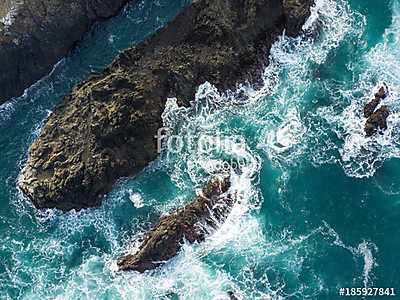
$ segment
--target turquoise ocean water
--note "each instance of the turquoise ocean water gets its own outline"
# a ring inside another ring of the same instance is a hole
[[[180,152],[167,150],[146,169],[135,177],[121,180],[99,208],[64,213],[54,210],[36,211],[16,187],[17,177],[27,158],[27,151],[54,107],[74,84],[82,80],[87,72],[100,70],[110,63],[118,52],[142,40],[175,16],[188,1],[157,0],[128,5],[120,16],[104,23],[97,24],[72,53],[55,66],[51,74],[26,91],[25,95],[0,107],[0,299],[228,299],[227,291],[233,291],[239,299],[342,299],[338,294],[339,287],[392,287],[400,294],[400,0],[319,0],[304,28],[307,34],[295,39],[281,36],[271,51],[270,64],[264,71],[262,89],[255,91],[249,86],[241,86],[234,92],[221,96],[208,82],[200,86],[191,108],[178,108],[171,98],[162,118],[170,133],[197,141],[203,137],[217,138],[225,145],[209,151],[199,151],[195,144],[185,143]],[[135,251],[144,233],[158,216],[186,204],[212,175],[227,172],[222,162],[240,162],[240,172],[233,176],[233,188],[240,197],[227,221],[202,244],[185,245],[179,255],[158,270],[144,274],[116,272],[116,259],[122,254]],[[390,86],[390,96],[384,101],[391,111],[386,134],[366,139],[363,134],[362,106],[384,81]]]

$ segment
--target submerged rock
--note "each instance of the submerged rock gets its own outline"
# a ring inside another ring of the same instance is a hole
[[[285,28],[288,35],[297,35],[310,12],[311,0],[199,0],[184,8],[176,18],[145,41],[119,54],[111,65],[101,72],[89,74],[84,81],[76,85],[55,109],[48,119],[38,140],[30,147],[28,160],[19,178],[19,186],[38,208],[58,208],[63,210],[78,209],[99,205],[103,196],[109,191],[118,178],[135,174],[157,157],[157,152],[155,136],[159,128],[163,126],[161,115],[164,110],[167,97],[174,96],[178,99],[178,104],[187,106],[194,98],[197,86],[207,81],[215,85],[220,91],[224,91],[247,79],[255,80],[261,73],[262,66],[266,64],[271,45]]]
[[[25,89],[50,72],[54,64],[64,57],[83,36],[94,22],[107,19],[117,14],[128,0],[104,0],[100,1],[94,0],[1,0],[0,7],[0,104],[12,97],[20,96]]]
[[[374,135],[379,129],[383,130],[387,129],[387,124],[386,120],[389,115],[389,111],[385,105],[382,105],[379,109],[375,111],[376,107],[380,104],[381,99],[386,98],[388,89],[385,83],[385,86],[380,88],[378,92],[375,94],[375,98],[364,106],[364,117],[368,118],[365,124],[364,130],[367,137]]]
[[[147,234],[142,244],[136,253],[127,255],[120,258],[117,263],[120,269],[125,271],[130,270],[142,272],[154,269],[161,265],[176,255],[181,248],[185,239],[190,243],[203,241],[210,228],[215,228],[218,224],[226,219],[233,205],[234,200],[229,192],[230,182],[228,178],[213,178],[204,189],[201,195],[197,197],[194,201],[182,208],[168,215],[161,217]]]

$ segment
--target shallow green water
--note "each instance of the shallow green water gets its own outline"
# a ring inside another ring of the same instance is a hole
[[[186,143],[179,153],[167,150],[137,177],[122,180],[99,208],[64,214],[55,210],[36,211],[16,187],[16,179],[27,157],[27,148],[37,137],[49,113],[75,83],[83,79],[86,72],[101,70],[121,50],[140,41],[173,17],[188,1],[145,1],[127,7],[120,17],[97,25],[71,54],[56,66],[53,73],[28,90],[24,96],[0,107],[0,299],[228,299],[227,291],[233,291],[239,299],[339,299],[339,287],[392,287],[400,294],[400,159],[400,88],[400,0],[317,0],[317,6],[306,26],[307,34],[297,39],[281,37],[272,48],[271,63],[264,71],[264,87],[257,92],[246,86],[228,95],[219,95],[209,83],[200,86],[193,106],[188,109],[178,108],[171,98],[163,117],[170,133],[198,141],[202,137],[218,137],[224,144],[237,146],[202,152],[193,144]],[[201,245],[185,245],[182,252],[160,269],[146,274],[116,274],[116,257],[138,247],[142,235],[158,216],[186,204],[212,175],[226,172],[220,165],[224,162],[241,162],[240,175],[233,175],[233,188],[240,196],[227,222]],[[362,106],[383,81],[390,86],[390,96],[384,101],[391,111],[388,130],[383,135],[368,139],[363,137]]]

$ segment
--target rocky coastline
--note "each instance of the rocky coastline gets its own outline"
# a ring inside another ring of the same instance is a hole
[[[179,105],[187,106],[194,97],[197,87],[206,81],[213,83],[221,92],[235,88],[237,83],[247,80],[256,80],[262,67],[268,64],[268,57],[271,45],[284,30],[289,37],[301,34],[301,28],[310,13],[313,0],[212,0],[199,0],[184,8],[177,17],[145,41],[119,54],[111,65],[101,72],[88,74],[86,80],[76,85],[55,109],[48,119],[38,140],[30,147],[28,160],[20,175],[18,184],[21,189],[32,201],[37,208],[57,208],[65,211],[97,206],[119,178],[133,175],[141,170],[157,157],[156,141],[154,137],[162,124],[161,115],[165,107],[167,97],[176,96]]]
[[[215,228],[226,219],[230,212],[234,203],[234,196],[229,192],[230,184],[229,178],[220,178],[216,177],[209,182],[198,197],[192,202],[188,204],[183,208],[169,214],[160,218],[149,232],[147,232],[143,241],[138,251],[134,254],[129,254],[119,258],[117,263],[121,271],[137,271],[142,273],[147,270],[152,270],[162,265],[177,254],[186,240],[189,243],[199,242],[203,241],[208,233]]]
[[[73,0],[69,1],[57,0],[2,0],[0,7],[0,105],[11,98],[20,96],[26,89],[51,71],[54,65],[69,52],[95,22],[105,20],[119,13],[128,0]]]

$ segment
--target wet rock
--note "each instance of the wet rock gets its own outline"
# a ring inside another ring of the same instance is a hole
[[[365,118],[369,118],[372,115],[376,108],[379,104],[381,100],[382,99],[386,98],[387,94],[387,87],[385,83],[385,87],[383,86],[381,87],[377,93],[375,93],[375,98],[371,101],[367,103],[364,107],[364,116]]]
[[[381,98],[379,97],[375,97],[372,101],[368,102],[364,107],[364,116],[365,118],[369,118],[372,115],[376,108],[379,104],[381,100]]]
[[[204,189],[201,195],[185,207],[160,218],[153,227],[147,234],[142,244],[136,253],[127,255],[120,258],[117,263],[120,269],[126,271],[131,270],[141,272],[154,269],[160,266],[173,257],[178,253],[185,239],[190,243],[199,242],[204,240],[210,229],[216,228],[218,224],[226,219],[232,207],[234,201],[232,196],[229,192],[230,182],[228,178],[213,178]]]
[[[303,16],[308,16],[310,12],[310,8],[314,2],[313,0],[283,0],[283,8],[285,12],[285,23],[286,21],[285,29],[287,35],[292,36],[298,35],[301,31],[305,20]],[[300,22],[299,20],[304,20]]]
[[[387,129],[387,124],[386,120],[389,115],[389,111],[385,105],[382,105],[379,109],[375,111],[380,103],[381,99],[386,98],[388,92],[388,88],[385,83],[375,94],[375,98],[364,106],[364,118],[368,118],[365,124],[364,130],[367,137],[374,135],[379,129],[383,130]]]
[[[369,137],[375,134],[378,130],[379,129],[383,130],[387,129],[387,117],[389,116],[389,112],[386,106],[382,105],[381,107],[370,116],[366,122],[365,127],[365,132],[367,137]]]
[[[297,35],[310,12],[311,0],[284,1],[280,0],[199,0],[184,8],[176,18],[145,41],[119,54],[111,65],[101,72],[89,74],[84,81],[76,85],[55,109],[48,119],[38,140],[30,147],[28,160],[19,177],[19,186],[38,208],[58,208],[63,210],[78,209],[99,205],[104,194],[110,191],[117,179],[137,173],[157,157],[157,142],[154,137],[163,125],[161,115],[164,110],[167,97],[176,96],[179,105],[187,106],[194,98],[197,87],[207,81],[213,84],[222,92],[248,79],[256,81],[261,74],[260,70],[267,62],[271,45],[285,28],[288,35]]]
[[[20,96],[23,91],[52,70],[54,64],[64,57],[83,36],[94,22],[107,19],[119,13],[128,0],[71,0],[67,1],[61,0],[1,0],[0,8],[0,105],[12,97]]]

